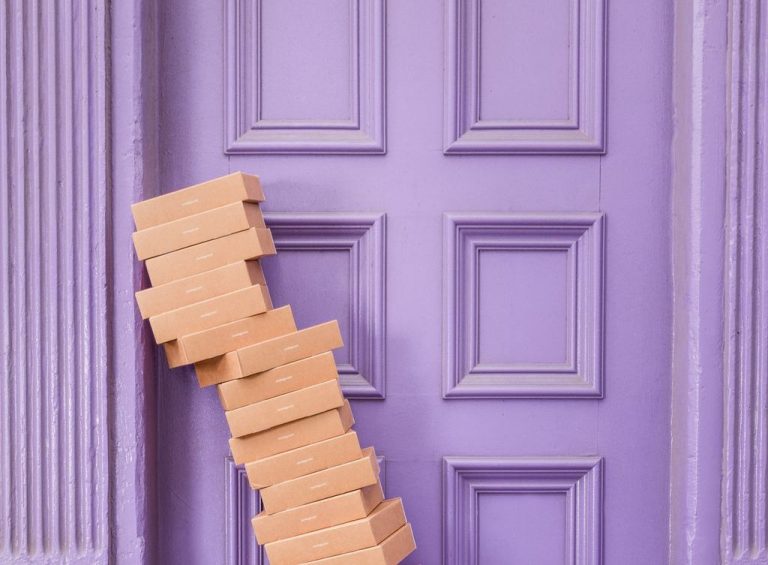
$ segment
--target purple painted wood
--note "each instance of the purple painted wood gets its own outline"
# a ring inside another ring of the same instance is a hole
[[[515,487],[479,494],[475,544],[484,565],[509,564],[508,553],[560,563],[665,563],[668,553],[671,310],[670,283],[671,76],[667,70],[672,52],[672,10],[669,2],[619,3],[552,1],[542,11],[528,10],[525,3],[367,1],[330,3],[322,18],[339,38],[318,35],[310,1],[232,0],[226,10],[212,3],[171,1],[160,8],[162,190],[170,189],[238,169],[261,174],[268,195],[267,211],[289,214],[283,237],[303,231],[308,243],[266,262],[266,268],[285,281],[273,291],[283,300],[300,301],[306,321],[329,315],[340,317],[347,337],[375,327],[371,348],[359,350],[359,366],[350,349],[339,354],[383,399],[354,401],[359,434],[387,458],[387,495],[403,496],[420,548],[406,563],[464,562],[452,547],[450,526],[470,520],[468,491],[458,490],[458,506],[441,489],[444,457],[516,464],[532,456],[546,470]],[[199,391],[189,370],[159,373],[159,560],[244,563],[257,557],[238,542],[242,519],[231,514],[239,505],[223,471],[228,433],[213,390]],[[372,213],[386,216],[386,232],[383,265],[375,271],[329,243],[340,229],[333,219]],[[349,98],[345,80],[360,88],[386,84],[387,101],[372,123],[386,133],[386,155],[359,155],[361,131],[341,124]],[[487,211],[500,217],[500,227],[487,235],[502,246],[458,267],[445,267],[444,258],[452,253],[443,230],[457,229],[446,218],[461,218],[473,229],[484,226]],[[554,483],[580,484],[557,466],[585,459],[606,462],[588,491],[591,502],[576,513],[562,495],[538,490]],[[478,142],[442,136],[466,121],[440,104],[459,85],[480,89],[456,103],[490,122]],[[449,369],[457,358],[491,369],[495,382],[479,394],[443,396],[443,392],[470,390],[467,372]],[[472,42],[483,63],[480,69],[442,70],[457,37]],[[361,41],[381,40],[387,52],[361,61],[366,78],[346,68],[360,52],[341,30],[359,29]],[[263,120],[297,120],[268,129],[251,114],[233,114],[232,101],[252,101],[261,89]],[[444,320],[474,304],[473,324],[455,346]],[[513,86],[530,69],[539,69],[550,90],[540,98]],[[546,531],[499,541],[500,524],[523,529],[527,520],[550,526]],[[348,321],[365,303],[381,309],[387,322]],[[448,14],[473,7],[473,20],[454,30]],[[268,86],[253,81],[255,52],[271,80]],[[255,34],[259,12],[277,22],[269,34]],[[379,7],[386,11],[382,28],[360,15]],[[280,68],[305,57],[321,67],[302,70]],[[533,228],[514,231],[521,213],[532,213]],[[449,280],[470,281],[453,301]],[[591,526],[571,536],[574,515]],[[303,264],[318,276],[291,277]],[[363,279],[376,296],[356,294]],[[384,358],[371,365],[366,356],[383,352]],[[310,88],[324,72],[329,83]],[[315,309],[307,297],[321,294]],[[307,38],[286,44],[287,37]]]

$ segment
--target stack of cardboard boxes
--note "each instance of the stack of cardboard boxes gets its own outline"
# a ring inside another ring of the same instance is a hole
[[[298,331],[289,305],[274,310],[258,258],[276,253],[274,243],[258,204],[265,199],[257,176],[236,173],[132,205],[135,223],[134,244],[138,258],[145,261],[152,287],[135,294],[142,317],[149,320],[156,342],[163,345],[170,367],[194,364],[200,386],[216,385],[231,433],[230,446],[236,464],[244,464],[251,487],[259,489],[264,510],[251,521],[259,544],[264,544],[271,565],[310,563],[341,565],[381,565],[399,563],[415,549],[411,526],[407,523],[401,499],[384,500],[374,448],[361,449],[350,408],[341,391],[332,350],[343,346],[336,320]]]

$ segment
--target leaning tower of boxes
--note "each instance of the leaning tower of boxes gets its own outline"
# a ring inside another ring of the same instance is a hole
[[[137,230],[133,235],[136,254],[145,264],[152,287],[135,294],[142,318],[148,319],[156,342],[162,345],[171,368],[193,364],[200,386],[216,386],[231,434],[230,447],[235,463],[244,464],[251,487],[260,490],[263,511],[251,520],[258,543],[264,545],[271,564],[381,565],[399,563],[415,549],[411,526],[407,523],[400,498],[384,500],[375,450],[360,447],[349,402],[343,398],[332,350],[343,346],[337,321],[297,330],[290,305],[273,308],[259,258],[275,254],[274,242],[259,207],[264,197],[258,177],[235,173],[134,204],[132,210]]]

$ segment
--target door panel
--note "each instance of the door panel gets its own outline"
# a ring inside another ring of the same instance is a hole
[[[279,255],[264,262],[276,306],[291,302],[300,326],[338,317],[347,346],[338,355],[346,391],[353,400],[358,433],[385,458],[387,496],[402,496],[419,545],[409,564],[607,563],[638,564],[667,562],[670,327],[669,197],[671,122],[672,6],[663,0],[603,4],[600,0],[444,0],[362,0],[315,2],[296,0],[232,0],[222,3],[167,1],[161,7],[161,90],[162,190],[168,190],[239,169],[261,175]],[[227,430],[214,390],[198,390],[192,371],[166,371],[159,361],[159,422],[160,562],[251,563],[260,560],[246,523],[256,504],[241,473],[227,459]]]

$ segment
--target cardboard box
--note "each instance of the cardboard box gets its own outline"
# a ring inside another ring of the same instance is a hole
[[[349,403],[345,401],[342,407],[313,416],[278,426],[262,432],[239,438],[231,438],[229,442],[235,463],[240,464],[261,459],[344,434],[353,426],[354,420]]]
[[[132,235],[134,246],[138,259],[143,260],[251,228],[266,228],[259,205],[255,203],[237,202],[135,232]]]
[[[198,367],[197,374],[200,386],[207,386],[245,377],[343,346],[343,343],[337,321],[331,321],[304,329],[297,332],[269,340],[233,351],[210,363]]]
[[[263,512],[252,518],[252,526],[258,542],[262,545],[282,539],[294,537],[303,534],[364,518],[383,500],[383,492],[379,482],[364,488],[270,515]]]
[[[232,234],[213,240],[198,244],[163,255],[148,259],[145,263],[150,280],[153,286],[164,284],[179,279],[214,269],[236,261],[254,259],[264,256],[275,254],[275,248],[270,230],[261,228],[252,228]]]
[[[359,459],[323,470],[301,477],[273,485],[260,491],[261,500],[266,513],[273,514],[291,508],[361,488],[378,482],[379,468],[374,449],[370,447],[363,450],[363,457]]]
[[[317,384],[338,378],[338,373],[332,352],[327,352],[240,379],[230,381],[217,385],[220,402],[225,410],[233,410],[257,402]]]
[[[181,336],[178,341],[185,356],[190,362],[197,362],[212,358],[248,345],[260,342],[295,331],[295,324],[290,305],[279,308],[197,332]]]
[[[241,437],[262,431],[282,424],[314,415],[343,406],[344,398],[338,382],[334,380],[316,385],[230,411],[225,413],[232,437]]]
[[[257,284],[267,286],[260,264],[257,260],[231,263],[213,270],[176,280],[172,282],[138,291],[135,295],[141,316],[145,319],[179,308]]]
[[[131,208],[137,230],[141,230],[172,221],[231,203],[243,201],[252,202],[259,202],[265,199],[258,177],[239,172],[231,174],[175,191],[137,203],[133,204]]]
[[[256,285],[238,290],[160,314],[149,319],[156,343],[163,343],[177,339],[184,335],[208,329],[241,319],[263,313],[272,308],[271,300],[266,286]]]
[[[277,563],[287,565],[294,565],[377,546],[406,524],[406,520],[401,498],[383,501],[365,518],[298,536],[269,543],[265,547],[270,563]]]
[[[280,454],[247,463],[245,467],[251,488],[261,489],[277,483],[296,478],[351,461],[362,457],[362,452],[356,432],[350,431],[345,434]]]
[[[170,367],[175,367],[214,357],[228,351],[277,336],[295,331],[295,325],[290,306],[284,306],[267,312],[183,336],[177,340],[165,343],[164,347]]]
[[[304,565],[394,565],[401,562],[416,549],[412,528],[410,524],[406,524],[377,546],[370,548],[309,562]]]

